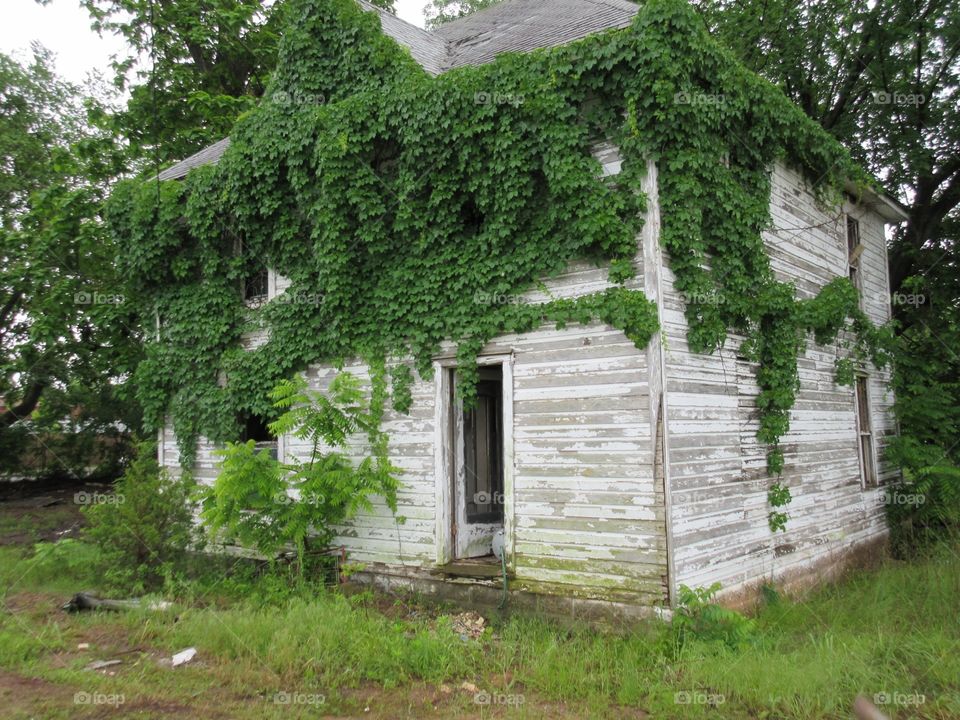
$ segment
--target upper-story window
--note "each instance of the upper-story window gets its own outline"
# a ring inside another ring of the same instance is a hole
[[[277,438],[270,433],[267,427],[267,421],[263,418],[257,415],[250,414],[242,418],[242,429],[240,439],[243,442],[254,440],[256,451],[266,450],[273,459],[277,459],[278,455],[278,443]]]
[[[862,307],[863,289],[860,264],[860,260],[863,250],[860,237],[860,230],[859,221],[847,213],[846,218],[846,236],[848,255],[848,277],[860,295],[860,301]]]

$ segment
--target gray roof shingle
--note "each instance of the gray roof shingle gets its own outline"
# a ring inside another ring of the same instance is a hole
[[[408,49],[414,59],[432,76],[458,67],[479,65],[493,61],[499,54],[507,52],[523,52],[566,44],[600,31],[629,26],[640,7],[628,0],[506,0],[476,13],[446,23],[431,33],[406,22],[364,0],[356,0],[362,9],[379,13],[383,32]],[[159,173],[161,181],[183,178],[195,167],[216,163],[229,146],[229,138],[225,138]]]
[[[424,70],[432,75],[438,75],[446,69],[448,52],[446,41],[440,36],[413,25],[382,9],[364,0],[356,0],[359,6],[366,11],[377,12],[380,16],[382,32],[408,49],[414,59]]]
[[[230,145],[229,137],[223,139],[168,168],[160,172],[158,176],[160,180],[172,180],[181,178],[187,175],[192,168],[216,163]]]
[[[473,14],[441,25],[434,33],[448,41],[449,61],[445,69],[491,62],[501,53],[560,46],[600,31],[629,26],[640,7],[627,0],[507,0]]]

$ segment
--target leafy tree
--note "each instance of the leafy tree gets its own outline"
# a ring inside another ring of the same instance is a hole
[[[180,159],[227,135],[237,116],[254,105],[263,92],[275,58],[278,24],[284,3],[259,0],[82,0],[82,4],[90,13],[95,31],[119,34],[128,44],[128,54],[114,60],[115,84],[131,94],[126,108],[111,118],[114,132],[129,142],[133,156],[155,158],[161,162]]]
[[[912,301],[904,317],[909,322],[899,335],[894,378],[895,410],[901,431],[891,445],[891,458],[903,468],[903,482],[890,489],[886,496],[895,549],[902,553],[960,527],[960,368],[960,264],[955,253],[943,253],[926,248],[917,255],[929,270],[924,277],[908,278],[899,297]],[[949,227],[946,233],[958,237]]]
[[[9,444],[10,436],[2,437],[14,424],[28,419],[44,398],[55,408],[54,396],[78,398],[82,393],[90,404],[113,403],[122,377],[131,371],[137,357],[136,335],[112,261],[115,254],[98,216],[109,178],[122,167],[119,151],[109,139],[92,131],[86,121],[89,111],[98,111],[96,100],[83,101],[77,88],[57,79],[50,68],[51,54],[35,46],[32,60],[27,66],[0,54],[0,296],[0,397],[5,402],[0,414],[0,444]]]
[[[179,160],[228,135],[238,116],[255,105],[264,92],[275,64],[279,36],[287,3],[282,0],[80,0],[93,19],[94,30],[119,34],[128,44],[128,54],[113,62],[116,86],[131,91],[127,108],[112,117],[113,130],[130,144],[133,155],[163,162]],[[392,10],[394,0],[371,0],[377,5]]]
[[[432,0],[424,9],[427,27],[434,29],[446,22],[460,18],[496,4],[501,0]]]

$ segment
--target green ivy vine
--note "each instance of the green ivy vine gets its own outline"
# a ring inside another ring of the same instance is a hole
[[[297,0],[265,102],[239,120],[220,164],[196,169],[182,182],[130,181],[115,188],[107,215],[125,255],[120,259],[148,328],[160,320],[136,379],[142,404],[154,428],[170,415],[187,465],[201,434],[216,442],[234,438],[241,413],[271,414],[267,390],[311,363],[366,359],[375,382],[372,407],[383,409],[388,388],[396,411],[410,410],[411,357],[420,375],[429,378],[432,358],[446,339],[456,343],[464,398],[470,402],[478,351],[497,334],[598,319],[620,329],[641,349],[658,329],[656,307],[641,291],[629,287],[645,205],[641,185],[648,157],[658,160],[663,242],[681,294],[694,299],[685,306],[692,349],[711,353],[734,331],[748,338],[742,351],[758,362],[760,439],[770,445],[769,471],[778,476],[784,465],[778,442],[787,430],[798,383],[797,358],[811,331],[820,342],[853,328],[852,350],[865,355],[876,350],[877,333],[859,310],[855,290],[845,278],[831,283],[814,299],[798,301],[792,285],[776,281],[760,235],[769,226],[770,166],[779,158],[804,170],[823,199],[836,201],[843,180],[868,181],[839,146],[773,87],[744,69],[710,38],[697,14],[683,0],[649,0],[629,28],[601,33],[563,47],[501,56],[494,62],[430,77],[351,0]],[[558,274],[579,257],[608,268],[614,287],[599,294],[542,304],[477,302],[477,297],[518,299],[540,279]],[[254,310],[243,305],[239,290],[242,279],[266,263],[292,283],[281,296]],[[605,179],[590,147],[606,138],[621,148],[622,173]],[[251,351],[240,347],[244,331],[267,328],[268,341]],[[379,454],[386,454],[385,436],[374,438]],[[480,101],[491,96],[512,98],[504,103]]]

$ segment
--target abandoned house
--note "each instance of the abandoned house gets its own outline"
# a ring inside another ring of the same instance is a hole
[[[780,439],[784,462],[779,481],[792,493],[784,528],[770,529],[768,446],[759,439],[757,362],[740,348],[745,337],[733,331],[713,352],[697,352],[689,343],[688,297],[679,289],[671,255],[660,236],[671,211],[662,204],[672,159],[651,154],[642,169],[643,223],[635,241],[634,274],[625,284],[655,303],[659,328],[641,349],[617,327],[597,319],[498,335],[479,351],[475,403],[467,409],[458,401],[456,343],[446,341],[432,356],[432,373],[414,374],[409,412],[385,411],[390,461],[400,469],[399,525],[383,503],[339,529],[335,544],[363,568],[356,577],[390,589],[407,588],[477,603],[497,603],[501,578],[493,544],[502,544],[512,600],[558,614],[584,616],[606,611],[641,615],[672,604],[680,586],[722,585],[721,597],[736,602],[765,581],[802,585],[826,576],[885,541],[886,529],[881,487],[896,473],[884,460],[886,443],[895,431],[888,371],[858,363],[853,383],[838,384],[835,367],[842,345],[810,338],[799,347],[797,391],[788,430]],[[827,202],[813,190],[818,178],[780,158],[768,166],[770,225],[762,232],[763,244],[776,278],[794,286],[797,299],[811,298],[835,278],[849,278],[859,290],[860,308],[876,326],[887,322],[891,313],[885,241],[886,225],[904,220],[902,209],[881,193],[851,182],[839,202]],[[540,53],[630,31],[643,7],[624,0],[508,0],[428,32],[360,0],[359,7],[432,78],[496,62],[505,53]],[[510,302],[533,304],[596,293],[615,286],[608,264],[584,258],[534,283]],[[226,139],[161,172],[160,181],[186,183],[194,169],[217,164],[231,148]],[[614,134],[591,142],[599,182],[614,181],[626,164]],[[366,363],[348,357],[342,366],[319,359],[302,371],[312,388],[322,389],[342,368],[368,379]],[[245,284],[245,297],[271,301],[283,295],[290,281],[271,266]],[[243,434],[284,457],[303,456],[308,450],[295,437],[272,438],[254,417]],[[216,443],[200,437],[191,471],[204,483],[217,477]],[[182,457],[172,422],[160,431],[159,462],[176,475]],[[248,349],[264,343],[269,330],[242,336]]]

